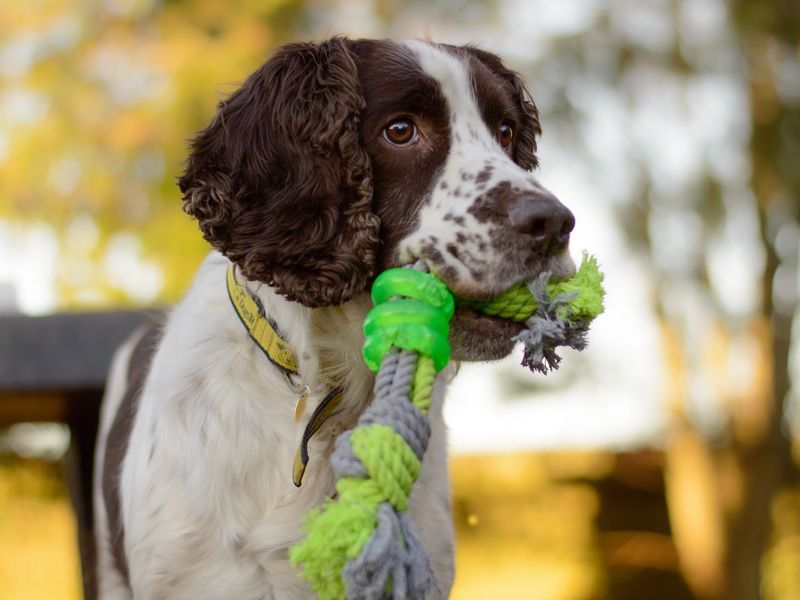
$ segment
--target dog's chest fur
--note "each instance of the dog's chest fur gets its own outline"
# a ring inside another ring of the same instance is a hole
[[[302,516],[334,493],[334,480],[328,462],[334,437],[352,425],[369,398],[374,376],[360,363],[361,321],[371,302],[364,295],[341,307],[312,310],[284,301],[263,285],[258,294],[268,313],[280,323],[299,359],[302,378],[313,388],[302,420],[294,420],[298,391],[247,336],[231,306],[223,283],[228,260],[212,254],[201,268],[191,292],[169,317],[138,407],[120,479],[126,560],[134,595],[146,598],[304,598],[311,593],[288,562],[287,548],[300,539]],[[449,497],[443,425],[440,413],[442,390],[439,386],[432,416],[433,434],[420,478],[412,496],[412,512],[429,547],[443,547],[432,555],[435,568],[445,584],[452,578]],[[345,411],[335,416],[311,439],[309,465],[301,487],[292,485],[292,460],[312,408],[327,392],[320,373],[324,368],[326,381],[333,375],[345,385]],[[114,411],[113,397],[108,398],[103,411]],[[117,583],[124,597],[124,580]]]

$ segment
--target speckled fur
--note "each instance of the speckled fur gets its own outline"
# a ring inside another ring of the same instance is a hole
[[[531,251],[530,244],[520,240],[508,227],[508,210],[522,195],[549,195],[532,173],[521,166],[499,145],[484,120],[474,94],[474,82],[466,65],[469,54],[416,41],[409,43],[419,57],[423,70],[439,82],[450,109],[451,144],[447,159],[427,201],[420,211],[419,227],[403,241],[399,249],[400,263],[408,262],[417,257],[424,258],[455,292],[466,298],[491,298],[523,279],[528,279],[544,269],[562,275],[570,273],[575,267],[566,252],[546,258]]]

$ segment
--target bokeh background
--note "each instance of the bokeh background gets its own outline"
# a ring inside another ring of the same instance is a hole
[[[540,180],[577,214],[574,253],[585,247],[599,257],[607,276],[607,313],[596,322],[588,351],[566,355],[562,371],[544,378],[521,369],[518,355],[496,365],[465,365],[450,392],[446,413],[451,430],[454,501],[458,538],[456,599],[541,600],[637,599],[792,600],[800,599],[800,346],[798,342],[798,269],[800,189],[800,4],[795,0],[488,0],[476,2],[425,0],[4,0],[0,12],[0,309],[29,315],[171,304],[180,298],[207,249],[194,224],[181,211],[176,182],[190,135],[208,122],[216,105],[283,42],[345,34],[354,37],[419,37],[484,46],[525,75],[542,116]],[[0,432],[0,598],[79,598],[80,568],[63,462],[70,434],[59,424],[17,424]]]

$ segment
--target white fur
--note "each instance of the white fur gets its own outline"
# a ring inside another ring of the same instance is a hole
[[[300,377],[313,390],[302,423],[295,423],[296,391],[247,336],[228,299],[225,286],[226,259],[214,253],[203,264],[186,299],[171,313],[142,394],[122,471],[121,490],[125,545],[134,598],[308,598],[312,593],[288,562],[285,550],[300,539],[302,516],[334,492],[334,481],[328,462],[333,439],[354,421],[369,399],[373,378],[360,359],[361,324],[371,302],[364,296],[341,307],[312,311],[278,296],[265,286],[254,288],[268,313],[279,323],[300,360]],[[452,536],[444,427],[441,417],[441,389],[438,385],[436,403],[431,413],[433,432],[420,477],[411,498],[411,513],[431,557],[440,587],[447,594],[453,579]],[[294,453],[310,413],[328,390],[320,379],[321,366],[345,376],[347,413],[322,429],[310,442],[310,463],[301,488],[293,486],[291,472]],[[114,567],[107,541],[108,527],[101,494],[96,491],[97,527],[101,539],[98,562],[100,598],[129,598],[131,594]],[[103,412],[98,451],[98,477],[101,472],[107,432],[122,394],[130,343],[116,357]]]

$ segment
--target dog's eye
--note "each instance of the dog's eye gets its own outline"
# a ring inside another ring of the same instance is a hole
[[[383,137],[392,144],[398,146],[405,146],[416,140],[417,132],[414,122],[407,118],[402,118],[394,121],[384,128],[383,133]]]
[[[506,122],[503,122],[498,129],[498,140],[501,145],[504,149],[508,149],[513,141],[513,129],[511,125]]]

